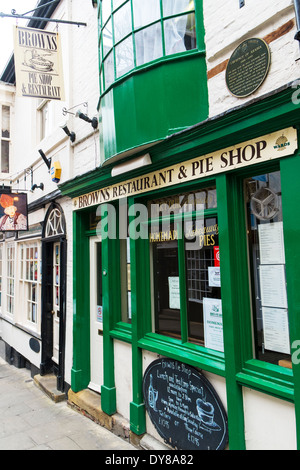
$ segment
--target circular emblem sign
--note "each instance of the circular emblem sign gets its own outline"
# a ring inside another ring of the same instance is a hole
[[[146,408],[150,418],[161,437],[174,448],[181,450],[224,450],[228,440],[227,417],[221,402],[210,382],[200,373],[195,369],[185,364],[166,358],[161,358],[151,363],[145,373],[143,383],[143,391]]]
[[[244,41],[236,48],[229,60],[226,70],[226,82],[228,89],[232,95],[242,98],[251,94],[261,86],[266,77],[270,67],[270,50],[268,45],[264,40],[257,38],[252,38]]]

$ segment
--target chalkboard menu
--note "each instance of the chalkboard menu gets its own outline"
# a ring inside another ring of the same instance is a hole
[[[228,442],[227,417],[221,402],[210,382],[197,370],[187,365],[168,358],[162,358],[152,362],[145,372],[143,382],[143,391],[146,408],[150,418],[159,434],[171,447],[181,450],[223,450]]]
[[[260,87],[266,77],[270,67],[270,49],[266,42],[258,38],[252,38],[244,41],[236,48],[229,60],[226,70],[226,82],[229,92],[237,97],[245,97],[250,95]]]

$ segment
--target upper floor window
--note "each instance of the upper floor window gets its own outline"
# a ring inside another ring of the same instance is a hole
[[[1,112],[1,173],[9,173],[9,165],[10,143],[10,107],[8,106],[2,105]]]
[[[137,0],[102,0],[100,60],[101,58],[101,82],[102,92],[106,89],[116,80],[137,67],[142,66],[158,59],[175,54],[182,53],[197,48],[194,0]]]
[[[49,100],[41,99],[39,103],[37,108],[39,115],[38,117],[40,134],[39,136],[39,140],[42,140],[50,134],[52,130],[52,111],[51,104]]]

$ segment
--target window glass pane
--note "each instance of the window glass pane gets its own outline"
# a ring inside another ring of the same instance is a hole
[[[113,52],[111,52],[105,60],[103,64],[104,68],[105,84],[105,89],[107,89],[114,81],[114,69],[113,56]]]
[[[111,0],[102,0],[102,24],[103,26],[109,17],[111,13]]]
[[[163,56],[162,43],[162,39],[161,24],[157,23],[153,25],[140,31],[135,34],[136,60],[136,66],[142,65],[151,61],[159,58]]]
[[[120,240],[120,260],[121,282],[121,289],[122,321],[129,323],[131,322],[131,288],[130,265],[130,238]]]
[[[134,64],[133,59],[133,48],[132,37],[129,37],[121,43],[116,47],[116,70],[117,78],[118,78],[126,73],[132,69]]]
[[[9,138],[10,136],[10,108],[7,106],[2,106],[2,137]]]
[[[148,205],[149,216],[157,218],[158,216],[167,217],[171,214],[187,213],[193,211],[202,211],[206,209],[212,209],[217,208],[217,202],[216,187],[210,187],[179,195],[175,195],[150,201]]]
[[[97,306],[102,306],[102,258],[101,243],[97,243],[96,245],[97,267]]]
[[[114,15],[114,42],[116,43],[118,42],[126,36],[132,31],[132,27],[131,12],[130,2],[126,4],[117,11]]]
[[[165,19],[164,23],[165,45],[166,55],[177,53],[196,48],[196,40],[195,21],[195,17],[193,13],[189,15],[184,15],[179,17],[166,20]]]
[[[283,361],[291,361],[290,351],[289,328],[288,309],[285,270],[285,256],[281,198],[281,188],[280,171],[262,175],[245,180],[245,189],[247,210],[249,254],[250,262],[252,293],[253,319],[255,338],[255,357],[266,362],[283,365]]]
[[[219,250],[217,217],[210,217],[205,219],[201,218],[185,223],[185,254],[187,294],[188,337],[190,341],[199,343],[209,348],[223,351],[223,340],[222,317],[219,257],[217,254]]]
[[[106,55],[112,47],[113,46],[112,31],[112,22],[110,19],[107,24],[103,30],[102,36],[103,40],[103,56],[105,57]]]
[[[166,235],[165,240],[158,243],[151,243],[154,288],[155,316],[155,332],[169,336],[180,337],[181,333],[180,314],[179,276],[178,253],[178,247],[177,240],[172,240]],[[169,233],[174,234],[174,224],[171,224]],[[159,232],[159,227],[156,228]]]
[[[164,17],[178,14],[189,11],[194,9],[194,0],[163,0],[163,13]]]
[[[154,0],[145,2],[144,0],[133,0],[134,27],[137,28],[142,27],[158,20],[159,20],[161,16],[160,11],[160,0]]]
[[[9,171],[9,141],[6,141],[2,140],[1,143],[1,172],[4,173],[8,173]]]
[[[114,10],[118,8],[122,3],[124,3],[125,0],[113,0],[113,8]]]

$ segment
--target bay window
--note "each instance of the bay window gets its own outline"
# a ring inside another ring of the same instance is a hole
[[[197,49],[195,10],[194,0],[155,0],[150,2],[145,0],[121,0],[117,1],[107,0],[102,0],[102,9],[100,29],[101,33],[100,57],[101,67],[100,71],[102,92],[106,90],[113,82],[135,68],[168,56]]]

